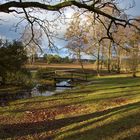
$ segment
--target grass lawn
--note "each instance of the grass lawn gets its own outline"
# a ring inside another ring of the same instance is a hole
[[[21,91],[22,89],[23,88],[19,86],[7,85],[3,85],[5,86],[0,86],[0,95],[3,94],[8,94],[6,95],[10,94],[13,94]]]
[[[10,102],[8,106],[0,107],[0,139],[22,139],[57,140],[140,140],[140,78],[131,78],[124,75],[120,75],[116,76],[106,76],[99,78],[94,78],[93,82],[90,83],[90,85],[82,85],[76,89],[64,92],[64,93],[49,97],[39,97],[11,102]]]

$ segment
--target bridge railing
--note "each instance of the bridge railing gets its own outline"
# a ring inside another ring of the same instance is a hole
[[[42,78],[47,79],[62,79],[60,80],[65,79],[76,79],[79,80],[77,79],[82,80],[87,80],[88,78],[88,73],[84,73],[80,71],[76,70],[55,70],[55,71],[43,73],[42,76]]]
[[[76,79],[87,80],[87,73],[84,73],[80,71],[76,70],[57,70],[56,72],[55,70],[56,78],[60,78],[58,77],[63,78],[72,79]]]
[[[40,76],[44,79],[53,79],[55,76],[55,72],[54,71],[52,72],[48,72],[42,73],[42,76]]]

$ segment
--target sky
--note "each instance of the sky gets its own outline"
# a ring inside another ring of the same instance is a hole
[[[140,0],[120,0],[121,2],[121,7],[129,10],[126,10],[126,12],[128,15],[135,16],[140,16]],[[131,6],[132,6],[132,8],[128,8]],[[132,2],[135,1],[134,3]],[[133,8],[133,6],[134,6],[134,7]]]
[[[17,24],[18,19],[17,15],[16,17],[14,17],[10,14],[0,13],[0,19],[3,19],[3,21],[0,21],[0,37],[4,38],[8,38],[10,40],[19,39],[21,35],[22,34],[20,34],[23,28],[24,28],[24,24],[21,24],[18,28],[18,30],[15,30],[14,26]],[[120,7],[127,9],[126,12],[127,14],[132,16],[132,17],[136,16],[140,16],[140,0],[135,0],[135,6],[132,8],[127,8],[131,6],[129,5],[133,5],[133,4],[132,0],[127,0],[127,2],[123,0],[119,0],[121,3]],[[63,40],[57,40],[59,39],[55,40],[55,43],[58,48],[60,48],[60,51],[58,51],[59,55],[66,56],[68,55],[68,53],[66,49],[62,49],[67,43],[67,42]],[[48,50],[46,46],[47,46],[47,42],[45,40],[47,39],[43,39],[42,46],[44,53],[48,53]],[[67,27],[63,25],[63,26],[60,31],[59,29],[60,36],[63,36],[65,32],[66,28]],[[73,11],[69,9],[69,10],[66,11],[66,17],[69,18],[70,18],[73,12]]]

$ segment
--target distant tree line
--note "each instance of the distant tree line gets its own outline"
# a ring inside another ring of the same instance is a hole
[[[71,60],[68,56],[64,57],[59,56],[61,55],[54,54],[56,55],[50,54],[44,54],[43,58],[44,62],[48,63],[46,64],[57,63],[72,63],[72,58]]]
[[[71,58],[67,56],[65,57],[63,57],[59,55],[55,54],[56,55],[50,54],[44,54],[43,58],[41,57],[42,58],[36,57],[36,61],[44,62],[48,64],[53,64],[53,63],[55,64],[60,63],[58,64],[63,63],[77,63],[78,61],[78,59],[76,58]],[[80,60],[84,63],[94,63],[95,61],[96,60],[88,59],[82,59]]]

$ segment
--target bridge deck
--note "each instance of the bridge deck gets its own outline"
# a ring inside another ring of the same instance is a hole
[[[75,86],[71,85],[57,85],[57,84],[54,86],[59,87],[64,87],[71,88]]]

